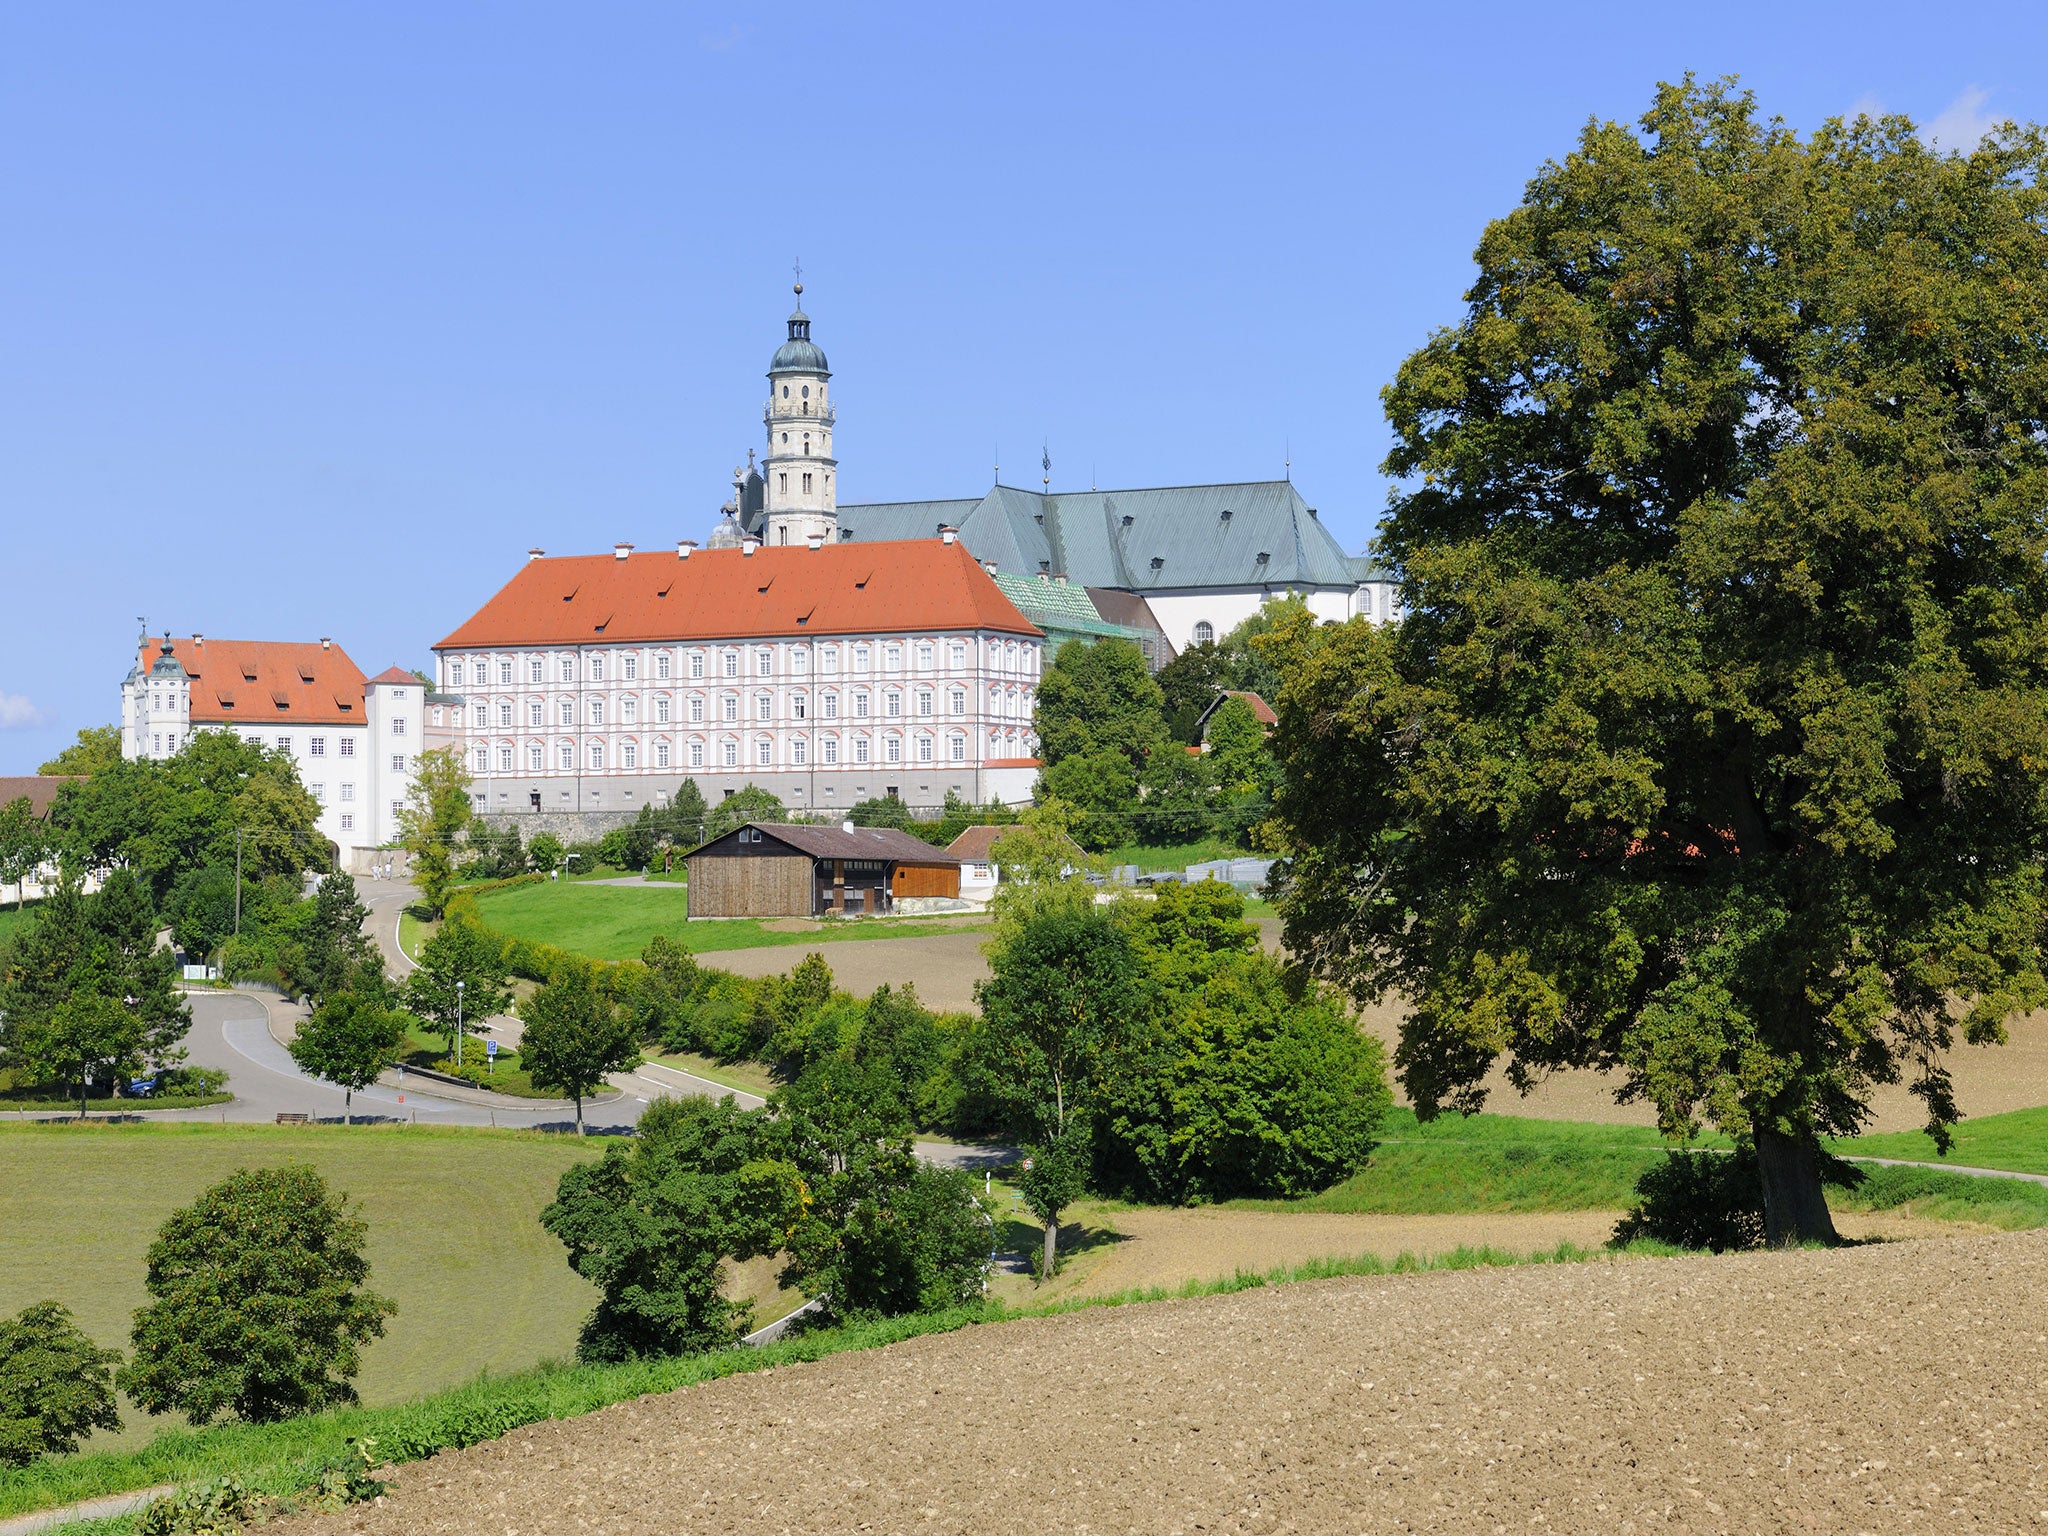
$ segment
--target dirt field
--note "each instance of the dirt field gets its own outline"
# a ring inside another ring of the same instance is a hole
[[[989,937],[986,927],[962,932],[901,939],[875,939],[820,947],[840,987],[863,996],[885,983],[896,987],[913,981],[924,1005],[939,1010],[962,1010],[974,1007],[973,984],[989,974],[980,946]],[[803,959],[806,951],[798,945],[710,952],[701,957],[706,966],[749,977],[786,973]]]
[[[2048,1284],[2048,1237],[2015,1234],[1774,1255],[1628,1262],[1318,1282],[974,1329],[649,1398],[403,1469],[383,1505],[287,1523],[292,1532],[440,1533],[929,1532],[1702,1532],[2035,1530],[2048,1514],[2048,1452],[2038,1427],[2048,1399],[2048,1341],[2034,1301]]]

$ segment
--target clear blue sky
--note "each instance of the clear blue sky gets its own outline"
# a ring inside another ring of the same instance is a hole
[[[1794,126],[1877,105],[1967,140],[1986,119],[2048,117],[2048,8],[2039,4],[1326,6],[381,4],[0,4],[0,685],[0,773],[30,771],[84,725],[114,720],[137,614],[182,633],[339,640],[368,672],[414,664],[514,570],[529,544],[565,552],[703,536],[760,426],[766,361],[782,333],[793,257],[838,389],[842,500],[979,495],[1001,449],[1005,480],[1035,486],[1046,441],[1057,489],[1277,476],[1290,441],[1296,479],[1349,549],[1368,542],[1385,496],[1377,389],[1430,328],[1455,318],[1477,232],[1590,117],[1636,117],[1659,78],[1736,73]]]

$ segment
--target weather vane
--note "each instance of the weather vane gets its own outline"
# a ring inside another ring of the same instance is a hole
[[[799,295],[803,292],[801,278],[801,263],[799,256],[793,264],[793,268],[795,279],[794,291]]]

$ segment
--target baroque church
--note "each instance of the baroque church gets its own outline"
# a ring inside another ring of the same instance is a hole
[[[1395,614],[1396,588],[1390,575],[1366,557],[1347,554],[1291,480],[1057,493],[996,484],[979,497],[840,505],[837,499],[829,365],[801,305],[802,284],[796,284],[798,305],[770,365],[766,457],[735,471],[734,489],[709,546],[876,542],[925,539],[949,528],[1035,622],[1053,634],[1031,603],[1030,584],[1084,589],[1103,620],[1125,633],[1155,628],[1165,643],[1155,667],[1179,649],[1219,638],[1272,598],[1298,594],[1320,618],[1389,620]]]

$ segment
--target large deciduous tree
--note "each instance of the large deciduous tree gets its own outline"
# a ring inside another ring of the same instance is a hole
[[[565,1093],[574,1100],[577,1135],[584,1134],[583,1102],[602,1085],[608,1073],[632,1069],[639,1061],[639,1035],[630,1011],[620,1008],[589,966],[570,962],[519,1006],[524,1026],[520,1044],[521,1061],[536,1086]]]
[[[1281,817],[1296,849],[1282,903],[1292,950],[1364,996],[1397,989],[1412,1003],[1396,1060],[1420,1112],[1477,1108],[1496,1060],[1519,1086],[1558,1066],[1609,1068],[1676,1133],[1704,1118],[1754,1139],[1772,1243],[1830,1238],[1819,1140],[1859,1129],[1874,1087],[1907,1077],[1942,1145],[1958,1113],[1943,1058],[1954,1037],[1991,1045],[2014,1013],[2048,1001],[2041,960],[2048,797],[2048,147],[2038,129],[1996,129],[1968,156],[1936,154],[1899,118],[1827,123],[1804,141],[1729,87],[1664,86],[1639,128],[1595,123],[1481,239],[1466,314],[1405,362],[1384,397],[1397,442],[1385,469],[1400,482],[1380,539],[1402,582],[1406,622],[1268,637],[1290,674],[1280,701]]]
[[[431,912],[440,913],[454,878],[454,853],[458,840],[474,816],[469,777],[457,748],[442,748],[420,754],[415,760],[414,780],[398,815],[400,841],[410,857],[411,874]]]
[[[377,993],[342,991],[325,997],[298,1029],[288,1048],[295,1063],[304,1071],[344,1089],[344,1124],[352,1122],[352,1094],[372,1085],[384,1068],[396,1060],[407,1038],[408,1018]]]

